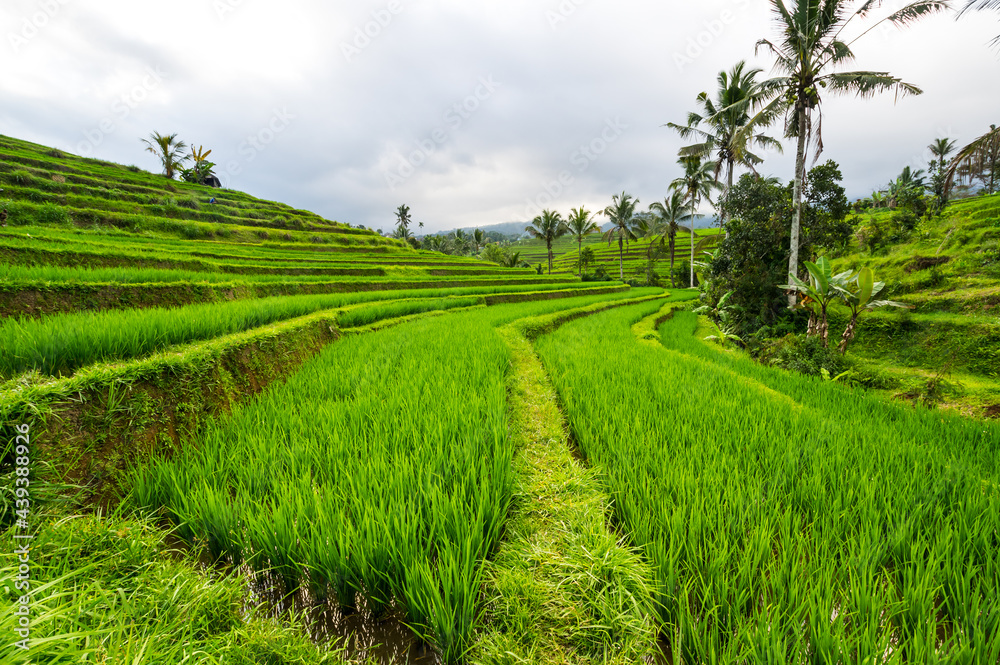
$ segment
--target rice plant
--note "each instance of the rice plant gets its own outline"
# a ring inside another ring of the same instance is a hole
[[[286,382],[210,426],[200,438],[171,457],[136,470],[133,504],[152,510],[162,509],[186,526],[191,538],[208,542],[232,539],[231,547],[256,569],[277,571],[290,589],[302,584],[352,610],[358,596],[376,614],[397,606],[406,610],[407,621],[452,664],[468,650],[476,626],[483,561],[499,540],[513,492],[512,447],[507,430],[506,375],[510,364],[509,351],[493,327],[527,315],[548,313],[610,299],[650,295],[658,288],[627,293],[499,306],[419,321],[369,335],[347,337],[323,351]],[[222,501],[186,500],[222,491],[241,507],[243,529],[237,534]]]
[[[568,324],[537,342],[537,349],[562,397],[573,432],[583,452],[603,475],[613,498],[616,522],[653,565],[657,578],[660,626],[676,662],[764,663],[787,662],[997,662],[1000,657],[1000,540],[1000,493],[997,485],[1000,430],[996,425],[894,404],[859,390],[757,365],[746,358],[722,352],[692,337],[697,318],[681,311],[660,327],[662,347],[640,343],[629,327],[659,309],[656,303],[615,310]]]

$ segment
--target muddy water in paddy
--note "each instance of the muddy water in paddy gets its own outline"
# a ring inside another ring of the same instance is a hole
[[[308,590],[303,588],[290,595],[286,595],[284,582],[278,576],[257,574],[255,578],[248,573],[254,581],[250,585],[245,605],[247,611],[257,608],[269,617],[280,620],[288,619],[291,614],[300,614],[307,625],[311,638],[318,644],[335,644],[346,647],[346,656],[353,661],[373,661],[381,665],[440,665],[441,661],[437,654],[420,640],[404,623],[402,613],[397,611],[377,618],[368,610],[360,596],[357,611],[344,613],[333,600],[321,601],[312,598]]]
[[[294,615],[300,616],[315,644],[346,647],[345,657],[353,662],[376,663],[380,665],[442,665],[440,657],[405,625],[403,612],[395,611],[376,618],[359,596],[356,611],[344,613],[333,599],[322,601],[313,598],[308,589],[303,587],[291,594],[286,592],[284,583],[280,576],[256,573],[246,565],[238,569],[249,581],[243,606],[245,614],[256,611],[269,618],[287,622]],[[208,576],[228,575],[233,571],[231,566],[213,561],[207,551],[201,550],[197,566]],[[190,555],[191,546],[171,532],[165,539],[167,553]]]

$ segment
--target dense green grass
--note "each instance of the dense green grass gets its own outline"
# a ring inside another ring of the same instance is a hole
[[[345,662],[338,652],[314,646],[299,626],[285,626],[259,616],[253,608],[245,614],[242,609],[247,581],[243,575],[209,576],[199,571],[194,556],[176,552],[165,554],[164,532],[146,520],[115,516],[103,517],[90,515],[67,518],[44,517],[35,531],[30,556],[32,585],[30,607],[31,639],[28,651],[15,647],[18,599],[23,594],[12,585],[18,571],[12,556],[7,552],[0,576],[4,581],[0,611],[0,662],[11,665],[26,663],[72,664],[83,663],[142,663],[172,665],[183,662],[228,663],[235,665],[319,665]],[[3,541],[13,543],[14,531],[4,531]]]
[[[996,662],[1000,656],[1000,568],[998,467],[999,427],[923,410],[913,410],[831,383],[761,367],[746,359],[725,354],[692,338],[697,319],[681,312],[661,327],[664,349],[640,344],[628,327],[659,308],[656,303],[617,310],[566,325],[536,345],[558,389],[580,448],[605,476],[621,526],[654,566],[659,587],[661,624],[675,662],[765,663],[786,662]]]

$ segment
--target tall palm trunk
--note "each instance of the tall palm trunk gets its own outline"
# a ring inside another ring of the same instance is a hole
[[[728,164],[727,183],[727,187],[725,193],[727,198],[733,187],[734,164],[731,159]],[[727,220],[725,207],[722,207],[720,214],[720,224],[725,233],[726,238],[729,239],[729,233],[725,223]]]
[[[694,217],[696,209],[696,200],[693,199],[692,204],[692,211],[690,229],[691,237],[690,241],[691,245],[690,257],[690,270],[689,287],[694,289],[694,268],[693,270],[694,258],[695,232],[694,227]]]
[[[796,168],[793,193],[793,218],[791,230],[789,273],[797,277],[798,273],[799,243],[802,206],[802,197],[805,174],[806,120],[806,107],[802,104],[797,111],[798,119],[798,131],[796,155]],[[788,305],[790,309],[794,308],[797,300],[795,292],[790,292],[788,296]]]
[[[547,238],[548,267],[548,274],[551,275],[552,269],[553,254],[552,249],[552,240]]]
[[[675,286],[674,275],[674,267],[675,239],[675,235],[671,234],[669,238],[670,264],[670,272],[671,286],[674,287]]]
[[[623,264],[623,241],[621,237],[619,237],[620,261],[620,281],[624,281]]]
[[[582,240],[578,240],[578,277],[582,279]]]

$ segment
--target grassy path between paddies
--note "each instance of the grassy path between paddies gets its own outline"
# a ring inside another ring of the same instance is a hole
[[[511,375],[508,391],[510,428],[518,451],[513,462],[516,486],[506,536],[487,569],[487,627],[479,634],[469,662],[487,664],[636,663],[653,656],[655,641],[650,568],[608,525],[611,504],[597,474],[575,457],[556,392],[529,340],[569,320],[626,304],[600,303],[587,308],[516,321],[497,329],[511,352]],[[670,297],[685,300],[695,296],[681,292]]]
[[[503,544],[488,568],[488,625],[470,657],[473,663],[635,663],[652,654],[655,636],[652,620],[651,573],[647,565],[608,528],[609,501],[596,474],[574,458],[554,388],[530,343],[514,324],[498,329],[512,353],[512,375],[508,397],[512,431],[518,450],[514,460],[516,484],[514,506]]]

